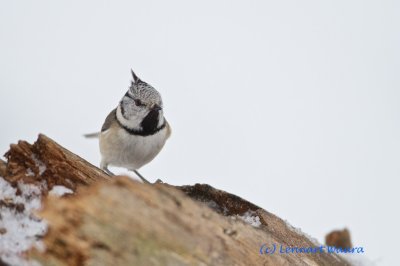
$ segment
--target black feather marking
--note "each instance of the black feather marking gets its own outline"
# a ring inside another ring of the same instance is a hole
[[[139,82],[140,80],[131,68],[131,73],[135,83]]]
[[[157,127],[159,121],[158,117],[159,113],[158,115],[159,110],[153,110],[149,112],[149,113],[142,122],[141,124],[142,128],[142,130],[136,130],[128,127],[122,124],[117,117],[115,112],[115,118],[121,127],[127,132],[132,135],[144,136],[148,136],[153,135],[160,131],[161,130],[166,127],[166,122],[165,122],[159,127]]]
[[[155,109],[151,110],[143,120],[141,123],[141,125],[143,132],[151,133],[157,130],[157,128],[159,121],[159,110],[153,110]]]

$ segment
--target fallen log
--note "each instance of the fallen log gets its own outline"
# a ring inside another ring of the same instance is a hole
[[[49,230],[44,239],[46,249],[44,253],[35,252],[31,255],[43,265],[209,265],[346,265],[346,262],[336,255],[328,254],[290,254],[260,255],[260,246],[264,243],[271,246],[275,244],[311,246],[315,245],[304,236],[293,230],[278,218],[259,209],[256,215],[260,215],[263,223],[257,227],[249,225],[236,216],[224,216],[214,211],[205,205],[193,200],[171,186],[161,185],[149,185],[133,181],[125,177],[118,177],[113,182],[99,183],[81,190],[79,194],[74,197],[46,200],[44,211],[40,214],[49,222]]]
[[[266,247],[291,247],[316,248],[320,245],[278,217],[239,197],[206,185],[176,187],[166,184],[148,185],[122,177],[111,178],[100,170],[83,159],[62,147],[46,136],[40,135],[37,141],[32,145],[24,141],[12,146],[6,155],[7,159],[4,178],[11,184],[37,184],[43,191],[44,208],[39,215],[48,222],[47,233],[38,237],[44,242],[44,248],[35,248],[28,252],[29,258],[37,260],[43,265],[196,265],[349,265],[347,261],[335,254],[317,253],[265,254]],[[47,195],[49,190],[56,185],[62,185],[75,191],[74,195],[59,198]],[[5,207],[10,208],[15,206],[8,202]]]

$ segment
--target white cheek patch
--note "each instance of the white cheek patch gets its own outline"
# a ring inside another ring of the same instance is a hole
[[[130,118],[129,120],[127,119],[122,115],[121,108],[119,105],[116,113],[117,119],[122,125],[131,129],[138,130],[142,129],[140,125],[143,119],[139,117],[134,115],[130,116]]]

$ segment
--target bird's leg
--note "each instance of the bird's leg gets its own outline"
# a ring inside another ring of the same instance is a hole
[[[143,177],[137,170],[133,170],[133,173],[134,171],[136,175],[145,183],[151,184],[148,180]]]
[[[116,175],[112,173],[108,168],[108,164],[103,161],[101,161],[100,165],[100,169],[104,171],[104,172],[110,176],[114,176]]]
[[[102,168],[103,171],[110,176],[115,176],[115,174],[110,171],[107,167]]]

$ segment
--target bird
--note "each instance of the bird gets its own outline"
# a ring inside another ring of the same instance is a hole
[[[122,98],[117,107],[112,110],[106,118],[99,133],[94,133],[83,135],[88,138],[98,137],[101,156],[100,168],[109,175],[115,175],[107,168],[110,166],[122,167],[134,172],[144,183],[151,183],[139,173],[138,169],[152,161],[157,156],[164,146],[171,133],[171,127],[164,116],[162,99],[160,93],[152,86],[146,82],[142,81],[131,68],[132,78],[129,89]]]

